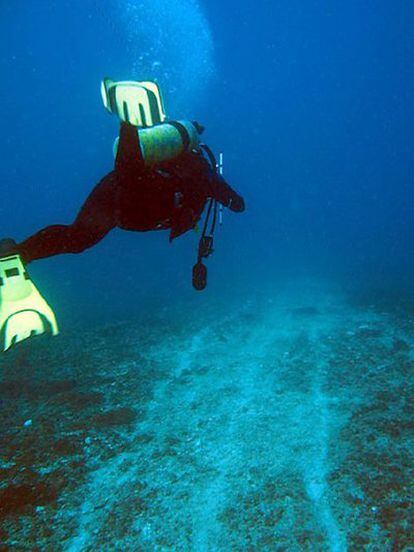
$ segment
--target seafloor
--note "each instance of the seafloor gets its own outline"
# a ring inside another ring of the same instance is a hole
[[[401,298],[348,294],[310,283],[300,288],[294,285],[209,305],[195,312],[193,307],[159,309],[138,319],[89,330],[68,329],[58,338],[33,340],[0,359],[1,430],[0,489],[0,550],[83,551],[129,550],[134,551],[414,551],[414,309]]]

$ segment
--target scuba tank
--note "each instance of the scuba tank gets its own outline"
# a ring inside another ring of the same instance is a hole
[[[148,128],[143,128],[137,129],[141,147],[141,152],[146,165],[149,166],[172,160],[183,153],[198,148],[200,144],[199,129],[198,125],[188,121],[171,121]],[[119,137],[115,141],[113,149],[115,158],[118,150]]]

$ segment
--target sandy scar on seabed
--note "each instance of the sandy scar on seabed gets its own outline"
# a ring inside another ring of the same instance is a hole
[[[288,331],[284,325],[274,325],[263,319],[256,329],[250,333],[247,343],[240,343],[236,355],[233,347],[222,352],[221,366],[234,366],[235,357],[243,367],[243,377],[238,380],[241,393],[236,397],[230,423],[226,428],[224,442],[231,444],[222,450],[222,458],[218,461],[215,453],[205,459],[213,467],[218,468],[218,472],[193,494],[194,505],[192,518],[193,548],[200,552],[212,550],[223,537],[221,523],[217,517],[229,493],[227,475],[244,461],[238,454],[239,443],[236,437],[239,431],[245,427],[247,418],[253,414],[240,415],[240,405],[251,405],[250,412],[256,412],[271,387],[262,370],[262,360],[268,353],[278,333]],[[346,552],[346,542],[329,503],[330,491],[327,479],[329,468],[329,442],[334,422],[329,407],[332,401],[322,390],[326,371],[323,363],[319,363],[310,384],[306,414],[302,419],[297,439],[303,439],[303,424],[310,429],[308,447],[299,466],[306,492],[313,506],[316,520],[325,534],[327,545],[331,552]],[[96,537],[102,530],[107,511],[116,500],[124,485],[133,482],[135,473],[133,449],[116,457],[91,473],[85,489],[86,497],[78,512],[78,527],[76,533],[65,548],[66,552],[76,552],[92,545]],[[168,397],[171,383],[193,368],[200,354],[212,346],[214,327],[209,326],[193,336],[177,357],[175,366],[169,378],[159,383],[152,401],[148,406],[146,420],[137,425],[135,432],[154,426],[154,420],[159,419],[159,408]],[[199,386],[194,381],[191,389],[187,389],[186,402],[191,401],[194,394],[200,392]],[[220,375],[220,384],[234,376],[229,369]],[[223,434],[217,446],[223,447]]]
[[[79,521],[76,533],[65,546],[65,552],[78,552],[84,550],[90,545],[94,538],[101,530],[103,515],[107,513],[107,509],[117,498],[117,489],[121,488],[128,482],[130,482],[130,475],[127,471],[121,475],[121,467],[124,462],[131,458],[131,454],[126,453],[122,453],[109,462],[92,472],[84,496],[86,497],[81,506],[78,515]]]
[[[133,450],[124,452],[90,472],[89,479],[82,493],[85,497],[78,511],[78,522],[76,532],[65,546],[65,552],[78,552],[92,545],[96,536],[101,532],[104,518],[111,506],[118,498],[118,493],[126,485],[134,482],[136,456]],[[188,348],[181,355],[173,375],[174,379],[180,377],[185,370],[189,369],[195,356],[201,347],[206,330],[194,335]],[[151,403],[148,408],[147,419],[144,424],[140,421],[130,435],[129,440],[133,440],[134,435],[141,432],[143,425],[151,425],[153,411],[157,409],[157,405],[162,404],[162,398],[170,382],[169,378],[159,386]]]
[[[327,540],[330,552],[345,552],[347,549],[345,538],[342,533],[333,512],[329,502],[329,488],[327,480],[328,464],[328,457],[330,434],[330,424],[329,397],[321,391],[321,381],[315,381],[311,397],[312,402],[311,406],[314,420],[314,431],[312,437],[313,442],[311,448],[312,453],[304,464],[304,472],[303,476],[305,488],[308,496],[314,505],[316,514],[321,527],[325,530]]]
[[[242,376],[237,380],[240,387],[240,393],[234,399],[235,403],[232,409],[227,402],[225,409],[232,414],[221,434],[221,457],[218,463],[215,452],[210,462],[220,471],[219,475],[211,480],[194,496],[193,500],[197,501],[193,509],[193,549],[198,552],[207,552],[220,549],[218,547],[227,546],[225,534],[221,523],[218,519],[218,515],[223,507],[229,492],[228,475],[244,465],[240,460],[239,450],[246,443],[240,443],[236,436],[246,425],[246,418],[252,417],[250,413],[240,414],[244,407],[253,405],[253,411],[266,392],[268,381],[259,377],[263,358],[272,344],[274,333],[269,331],[266,324],[261,324],[256,331],[252,332],[247,343],[239,348],[237,353],[239,369],[242,365]],[[235,351],[230,346],[228,352],[229,358],[223,358],[223,366],[231,366],[235,359]],[[228,377],[230,381],[234,374],[227,368],[221,383]],[[254,358],[246,363],[245,359],[252,353]],[[223,443],[229,445],[223,448]]]

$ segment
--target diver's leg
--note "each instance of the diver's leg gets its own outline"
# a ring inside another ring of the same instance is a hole
[[[115,170],[120,177],[124,178],[136,177],[144,168],[144,161],[140,146],[138,131],[137,127],[131,125],[127,123],[122,123],[120,129],[118,149],[115,164]]]
[[[46,228],[17,245],[17,251],[26,263],[39,259],[67,253],[79,253],[99,242],[105,235],[117,225],[117,208],[116,199],[117,183],[115,174],[111,173],[98,184],[87,199],[76,219],[72,225],[54,225]]]

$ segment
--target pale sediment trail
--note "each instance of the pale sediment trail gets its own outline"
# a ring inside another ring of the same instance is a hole
[[[63,546],[64,552],[81,552],[96,549],[93,544],[96,538],[102,530],[103,521],[117,497],[118,492],[127,484],[131,485],[135,479],[131,477],[132,473],[123,469],[123,464],[132,461],[131,453],[126,452],[118,455],[112,460],[91,471],[88,482],[82,492],[84,497],[79,509],[76,513],[76,517],[78,521],[75,533]]]
[[[253,342],[263,345],[257,349],[256,359],[251,366],[250,377],[245,380],[244,392],[247,399],[251,401],[251,410],[259,413],[256,421],[252,415],[251,422],[259,421],[261,416],[268,417],[272,409],[278,408],[276,416],[270,415],[267,430],[274,443],[273,452],[273,464],[283,470],[293,468],[301,475],[306,493],[311,502],[316,525],[322,529],[328,549],[332,552],[343,552],[347,550],[345,528],[341,527],[332,507],[332,502],[335,498],[328,482],[329,471],[333,467],[330,452],[344,420],[336,411],[338,406],[348,401],[349,397],[342,397],[339,391],[332,397],[325,392],[329,370],[327,363],[330,353],[329,341],[344,321],[334,311],[318,318],[311,317],[299,324],[284,314],[269,311],[267,320],[264,320],[264,332],[261,338],[253,335]],[[263,369],[262,358],[282,357],[288,353],[275,345],[288,337],[286,344],[293,343],[298,335],[304,332],[309,342],[303,352],[304,360],[314,359],[309,370],[305,377],[307,390],[305,394],[296,390],[292,384],[285,385],[277,373],[272,377]],[[253,458],[257,444],[249,451],[249,443],[244,456]],[[275,402],[274,390],[278,388],[281,392]],[[296,452],[299,447],[304,452],[298,456]],[[245,420],[240,420],[242,424],[250,421],[248,415]],[[284,456],[288,458],[287,464],[280,459]],[[269,454],[269,450],[263,449],[264,455]],[[262,407],[267,403],[267,410]],[[340,302],[339,296],[335,301]]]
[[[343,552],[346,548],[345,538],[331,507],[331,494],[328,483],[330,441],[338,430],[335,414],[335,397],[329,397],[323,391],[327,371],[323,363],[316,364],[310,373],[305,374],[307,391],[300,393],[290,384],[280,380],[280,374],[265,368],[273,358],[280,360],[299,332],[306,332],[311,339],[314,359],[325,353],[317,345],[328,329],[326,324],[318,326],[313,319],[298,329],[297,322],[285,313],[286,305],[282,309],[273,304],[248,329],[239,312],[197,332],[188,340],[176,344],[174,351],[168,343],[153,353],[158,357],[173,358],[170,375],[157,383],[152,400],[147,404],[146,417],[131,433],[129,448],[92,471],[84,491],[85,499],[78,513],[79,521],[77,532],[65,549],[69,551],[88,549],[95,541],[96,533],[105,530],[106,513],[117,500],[128,500],[125,492],[137,478],[137,463],[146,463],[144,456],[148,451],[133,443],[135,434],[155,431],[159,443],[172,435],[185,435],[192,457],[199,467],[191,473],[180,463],[174,465],[178,472],[173,495],[169,491],[158,499],[168,513],[160,528],[158,520],[146,514],[140,515],[136,525],[138,533],[145,536],[146,544],[156,550],[157,534],[177,525],[190,535],[191,547],[186,549],[201,552],[230,549],[225,547],[226,532],[219,515],[234,498],[235,475],[263,461],[271,465],[271,472],[283,473],[286,469],[295,471],[302,480],[317,525],[323,531],[327,548],[332,552]],[[156,478],[159,486],[168,472],[168,465],[163,461],[158,465],[148,465],[147,479]],[[184,504],[178,497],[180,489],[189,495]],[[267,436],[264,441],[260,431],[263,426]]]
[[[320,382],[316,382],[311,393],[310,416],[314,429],[310,445],[312,452],[304,461],[303,476],[306,492],[314,507],[316,518],[325,533],[330,552],[343,552],[347,550],[345,537],[333,512],[330,502],[330,491],[327,478],[329,466],[329,449],[331,438],[331,415],[329,407],[330,401],[328,396],[322,392]]]
[[[332,446],[334,437],[338,435],[342,422],[335,413],[335,407],[341,400],[340,396],[329,396],[326,391],[329,374],[328,358],[330,354],[329,341],[341,322],[336,316],[324,316],[321,322],[312,321],[311,325],[306,329],[309,340],[309,354],[312,361],[312,372],[309,378],[308,404],[297,414],[302,417],[302,424],[305,430],[311,428],[307,433],[306,453],[300,456],[300,465],[306,494],[311,502],[315,520],[325,534],[326,543],[330,552],[347,552],[345,528],[341,528],[332,508],[331,502],[333,498],[331,489],[329,488],[328,477],[329,472],[332,467],[329,453]]]
[[[166,358],[176,356],[170,376],[158,383],[152,399],[146,408],[146,419],[138,423],[128,436],[127,442],[131,443],[131,447],[98,466],[91,465],[89,478],[81,494],[85,497],[76,513],[77,525],[75,533],[64,545],[65,552],[74,552],[92,547],[97,535],[104,529],[105,517],[123,493],[125,486],[133,484],[136,478],[136,469],[139,456],[136,446],[132,445],[136,435],[146,431],[151,432],[156,428],[159,438],[169,433],[179,414],[171,403],[174,399],[180,404],[181,412],[186,412],[194,398],[206,392],[206,388],[200,388],[195,385],[183,394],[174,391],[174,386],[186,372],[194,368],[200,356],[205,357],[206,353],[211,347],[215,326],[210,326],[203,329],[193,335],[187,344],[181,343],[175,352],[170,350],[168,343],[165,350],[161,347],[149,354]],[[220,495],[219,490],[221,483],[218,479],[210,489],[206,489],[200,503],[205,503],[206,508],[196,532],[202,536],[204,521],[214,510],[212,502]],[[237,314],[220,319],[219,324],[231,326],[233,319],[241,313]],[[225,367],[230,360],[224,356],[220,360],[218,368]],[[226,379],[220,378],[221,384]],[[167,407],[171,404],[171,410]]]
[[[275,386],[283,386],[283,382],[278,382],[264,367],[264,363],[270,356],[287,354],[275,345],[284,337],[294,341],[297,331],[286,316],[270,313],[253,330],[248,339],[229,357],[222,358],[226,371],[223,375],[224,382],[238,377],[238,392],[231,403],[226,405],[226,423],[216,444],[219,455],[211,447],[203,451],[205,460],[215,467],[217,473],[209,479],[194,493],[192,510],[193,536],[193,551],[204,552],[227,549],[225,543],[225,531],[218,518],[229,500],[233,500],[232,475],[259,462],[273,462],[276,471],[294,468],[300,474],[315,517],[315,524],[322,528],[330,552],[344,552],[346,548],[344,537],[330,505],[330,495],[327,477],[329,463],[330,427],[330,399],[321,391],[326,371],[322,364],[309,375],[309,389],[306,396],[297,394],[295,389],[286,389],[284,397],[275,400],[274,393]],[[273,448],[261,442],[261,436],[254,428],[263,424],[265,419],[267,436],[273,441]],[[327,329],[306,328],[313,340],[313,348]],[[302,448],[306,451],[299,457],[292,451]],[[233,331],[232,337],[237,340],[237,331]],[[275,543],[279,537],[275,534]]]
[[[196,552],[212,552],[218,550],[227,550],[225,536],[219,517],[232,490],[229,486],[229,476],[243,468],[245,461],[245,451],[240,443],[240,434],[248,430],[244,410],[250,410],[268,394],[268,380],[260,375],[259,365],[273,339],[272,332],[261,324],[251,332],[246,342],[235,349],[229,347],[228,351],[223,351],[215,363],[218,368],[215,382],[218,387],[237,384],[237,393],[227,399],[218,415],[222,414],[226,421],[225,425],[220,432],[219,440],[203,450],[203,455],[206,463],[215,468],[216,474],[208,480],[194,493],[192,507],[192,518],[193,536],[192,549]],[[237,330],[233,330],[231,337],[235,339],[239,338]],[[239,327],[244,334],[245,328]],[[239,371],[242,364],[242,372]]]
[[[136,481],[136,471],[138,458],[136,446],[131,444],[132,448],[120,453],[114,457],[98,466],[91,466],[89,478],[84,488],[81,492],[84,498],[75,516],[77,520],[77,527],[75,533],[64,545],[64,551],[69,552],[77,552],[89,549],[101,531],[107,514],[123,492],[125,486],[131,486]],[[138,423],[128,436],[127,442],[133,443],[135,436],[146,430],[152,431],[160,418],[159,409],[165,405],[168,389],[172,382],[190,368],[203,344],[203,339],[208,333],[208,329],[203,329],[192,337],[187,347],[183,344],[170,377],[159,383],[153,397],[147,409],[146,420]],[[164,355],[169,356],[171,351],[158,350],[155,356]],[[164,432],[163,426],[158,425],[159,432]]]

